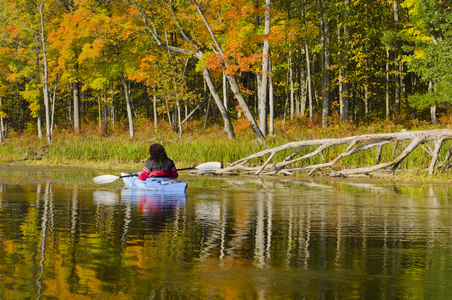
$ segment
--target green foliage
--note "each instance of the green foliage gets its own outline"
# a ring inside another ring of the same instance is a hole
[[[450,75],[452,74],[452,37],[438,42],[437,44],[432,43],[420,45],[420,49],[415,54],[408,62],[409,68],[420,75],[424,81],[431,81],[435,82],[450,79]]]
[[[410,104],[414,107],[421,109],[423,109],[431,106],[436,105],[443,103],[452,103],[452,73],[451,75],[445,76],[435,86],[433,91],[430,91],[425,94],[416,94],[409,97]]]
[[[452,37],[451,33],[452,23],[452,6],[446,1],[424,0],[417,1],[407,0],[402,4],[409,9],[410,16],[415,21],[403,32],[415,41],[414,54],[408,56],[404,59],[410,71],[417,73],[425,83],[429,83],[433,85],[433,90],[426,93],[413,95],[409,97],[409,101],[412,106],[418,108],[424,108],[443,103],[450,103],[452,99]]]

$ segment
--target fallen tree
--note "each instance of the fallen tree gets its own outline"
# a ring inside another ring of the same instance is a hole
[[[395,171],[402,161],[416,149],[420,146],[431,156],[428,172],[432,176],[437,165],[440,151],[445,141],[452,140],[452,130],[447,129],[420,131],[402,131],[397,133],[371,134],[349,137],[300,141],[292,142],[270,149],[264,150],[232,163],[224,168],[213,172],[219,174],[245,173],[259,175],[275,175],[279,174],[292,175],[296,171],[307,171],[310,177],[316,172],[323,175],[335,177],[368,174],[380,170],[388,170]],[[371,166],[372,161],[361,162],[351,167],[343,163],[344,159],[361,154],[366,151],[375,153],[375,159]],[[446,153],[442,166],[444,171],[452,154],[452,145]],[[278,162],[276,158],[286,152],[290,154]],[[326,150],[331,151],[326,159],[324,154]],[[389,155],[383,156],[384,148]],[[387,151],[391,144],[393,146],[391,151]],[[434,144],[433,151],[429,143]]]

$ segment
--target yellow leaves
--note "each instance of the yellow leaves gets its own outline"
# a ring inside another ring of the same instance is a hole
[[[419,1],[417,0],[405,0],[400,4],[401,6],[402,7],[407,8],[410,14],[411,14],[415,11],[417,6],[418,6]],[[387,1],[391,4],[395,1],[394,0]]]
[[[0,82],[0,97],[5,96],[8,89],[8,86],[4,84],[1,84]]]
[[[28,83],[24,91],[21,91],[20,93],[24,99],[31,103],[36,102],[38,102],[42,97],[41,91],[39,89],[38,90],[36,85],[32,83]]]
[[[418,49],[414,51],[414,54],[415,58],[422,59],[426,59],[425,52],[424,50],[420,50]]]
[[[82,50],[79,56],[78,61],[81,63],[88,60],[95,60],[100,57],[102,56],[102,51],[104,48],[104,42],[101,40],[95,40],[91,43],[86,43],[82,46]]]

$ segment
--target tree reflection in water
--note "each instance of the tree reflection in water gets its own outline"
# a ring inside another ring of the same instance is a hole
[[[446,298],[450,295],[448,284],[452,271],[452,218],[452,190],[447,186],[398,186],[361,183],[322,183],[300,182],[288,187],[283,184],[242,188],[236,181],[230,190],[216,187],[190,187],[187,196],[163,195],[145,191],[114,189],[95,190],[45,182],[41,184],[1,184],[0,190],[0,294],[7,298],[100,297],[148,298],[153,295],[158,298],[333,298],[411,298],[421,295],[427,298]]]

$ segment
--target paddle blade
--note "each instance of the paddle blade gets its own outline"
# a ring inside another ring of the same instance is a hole
[[[196,169],[203,171],[211,171],[216,170],[222,167],[220,162],[207,162],[202,164],[201,164],[196,167]]]
[[[109,183],[113,182],[119,178],[118,176],[112,175],[100,175],[102,176],[98,176],[93,179],[94,183],[98,184],[102,184]]]

